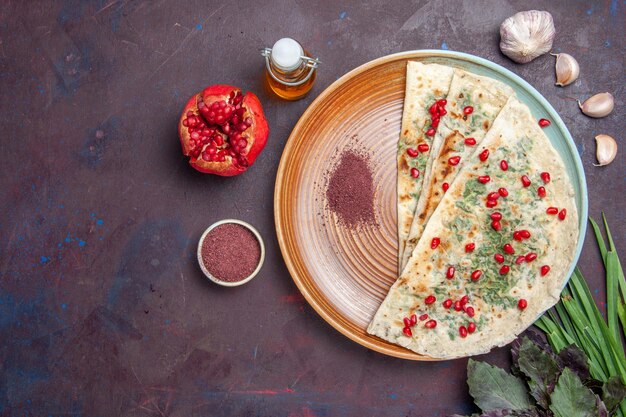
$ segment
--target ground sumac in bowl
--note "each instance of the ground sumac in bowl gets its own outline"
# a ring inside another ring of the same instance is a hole
[[[227,223],[216,226],[205,237],[201,249],[202,262],[211,275],[220,281],[235,282],[245,279],[256,269],[260,261],[261,252],[260,245],[255,235],[247,227],[234,223]]]

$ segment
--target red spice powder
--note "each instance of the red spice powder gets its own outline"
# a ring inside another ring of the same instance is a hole
[[[344,152],[339,163],[330,175],[326,195],[329,209],[335,213],[344,226],[352,227],[361,224],[375,224],[374,203],[374,188],[372,174],[367,156],[362,155],[350,150]]]
[[[247,278],[256,268],[260,260],[261,251],[259,243],[255,235],[248,229],[240,224],[232,223],[228,223],[217,226],[206,235],[201,248],[202,261],[209,272],[219,280],[227,282],[236,282]]]

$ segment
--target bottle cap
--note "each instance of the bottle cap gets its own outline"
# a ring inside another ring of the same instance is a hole
[[[302,46],[296,41],[290,38],[282,38],[275,43],[272,48],[270,57],[275,66],[284,71],[290,71],[298,68],[301,64],[302,57],[304,53]]]

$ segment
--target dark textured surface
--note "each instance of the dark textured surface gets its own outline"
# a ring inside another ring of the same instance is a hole
[[[476,54],[506,66],[533,84],[558,109],[578,144],[587,175],[591,216],[606,210],[618,248],[626,250],[624,211],[625,148],[610,167],[593,168],[596,133],[615,135],[623,148],[625,8],[623,1],[430,1],[327,2],[298,0],[269,2],[131,1],[4,1],[0,5],[0,168],[0,415],[161,416],[429,416],[472,411],[465,383],[465,360],[419,364],[382,356],[349,341],[319,318],[300,296],[283,263],[273,228],[273,185],[281,151],[294,124],[312,99],[343,73],[373,58],[408,49],[443,48]],[[272,129],[267,147],[250,170],[240,177],[227,179],[195,173],[181,156],[175,128],[182,106],[191,94],[211,83],[230,83],[258,92]],[[265,238],[267,257],[260,275],[243,288],[223,289],[205,280],[194,259],[197,239],[209,224],[226,217],[238,217],[255,225]],[[558,31],[553,49],[573,54],[581,64],[581,79],[565,89],[554,87],[553,58],[546,55],[525,66],[515,65],[498,52],[498,25],[513,12],[532,8],[552,11]],[[261,85],[262,60],[256,50],[286,35],[294,37],[323,60],[316,86],[306,99],[293,103],[272,99]],[[605,91],[614,92],[618,108],[607,119],[591,120],[580,114],[573,99]],[[599,256],[589,233],[580,263],[597,297],[604,297]],[[499,349],[483,358],[504,365],[509,359],[508,349]]]

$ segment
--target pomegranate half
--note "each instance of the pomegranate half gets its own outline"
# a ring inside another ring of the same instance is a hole
[[[198,171],[225,176],[233,176],[243,173],[252,164],[265,145],[270,131],[258,97],[250,92],[243,94],[239,88],[227,85],[212,85],[190,98],[185,107],[179,122],[179,134],[184,155],[189,156],[189,164]]]

